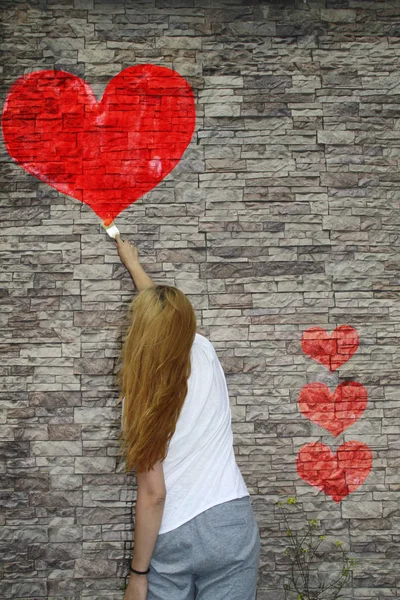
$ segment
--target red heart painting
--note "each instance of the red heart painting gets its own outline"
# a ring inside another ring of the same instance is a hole
[[[316,423],[331,433],[336,437],[359,419],[367,406],[368,396],[366,388],[357,382],[351,381],[341,383],[337,386],[333,395],[327,385],[316,382],[311,383],[303,387],[300,393],[298,401],[299,408],[303,415],[310,420]]]
[[[142,64],[124,69],[109,82],[99,103],[90,86],[78,76],[64,71],[48,70],[33,72],[21,77],[11,86],[3,108],[2,127],[6,147],[11,157],[27,171],[61,192],[87,204],[108,225],[118,214],[165,178],[179,162],[192,137],[195,125],[195,106],[192,88],[186,80],[176,72],[166,67],[149,64]]]
[[[345,497],[356,490],[366,479],[372,467],[372,452],[366,444],[356,441],[349,441],[339,447],[335,455],[326,445],[319,442],[309,443],[302,447],[297,457],[296,465],[299,476],[306,482],[322,491],[336,502],[340,502]]]
[[[324,329],[317,326],[309,328],[303,332],[301,343],[302,349],[308,356],[326,366],[333,371],[348,361],[358,348],[359,342],[359,337],[356,329],[348,325],[341,325],[330,334]]]

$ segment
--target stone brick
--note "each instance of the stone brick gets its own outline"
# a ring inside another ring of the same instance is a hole
[[[31,451],[33,455],[38,456],[49,456],[72,455],[74,456],[82,454],[82,445],[81,441],[70,442],[66,441],[32,441],[31,444]]]
[[[78,457],[75,462],[75,474],[84,473],[99,473],[112,471],[115,467],[115,459],[111,457]]]

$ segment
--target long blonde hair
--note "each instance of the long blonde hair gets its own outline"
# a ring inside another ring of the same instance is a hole
[[[120,452],[125,460],[127,473],[135,468],[138,472],[151,470],[157,460],[164,460],[167,455],[169,442],[174,432],[188,389],[187,380],[191,372],[190,352],[195,336],[197,325],[195,312],[192,305],[184,293],[174,286],[158,285],[141,290],[128,307],[129,327],[119,357],[123,362],[116,376],[120,393],[117,404],[125,397],[122,424],[120,436]]]

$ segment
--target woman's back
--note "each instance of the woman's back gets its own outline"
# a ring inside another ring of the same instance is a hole
[[[248,489],[237,465],[233,449],[230,402],[223,369],[213,346],[209,340],[196,332],[191,351],[192,372],[188,380],[188,392],[173,435],[169,444],[167,456],[163,463],[164,476],[167,492],[162,521],[159,533],[164,533],[178,527],[200,513],[215,505],[237,498],[249,495]]]

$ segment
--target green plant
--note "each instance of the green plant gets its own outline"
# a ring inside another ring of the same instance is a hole
[[[289,509],[306,518],[303,512],[298,505],[297,497],[289,497],[285,503],[281,501],[277,503],[277,507],[283,517],[283,521],[290,544],[284,552],[291,564],[290,575],[287,576],[284,588],[288,598],[288,593],[297,600],[334,600],[342,597],[340,594],[343,587],[349,583],[356,562],[353,558],[349,557],[340,540],[336,541],[334,546],[340,553],[340,559],[341,565],[339,571],[335,574],[331,569],[324,577],[318,568],[323,562],[325,554],[330,551],[329,544],[326,551],[320,550],[320,545],[327,543],[326,536],[319,533],[320,523],[317,519],[307,520],[300,531],[291,528],[288,517]]]

